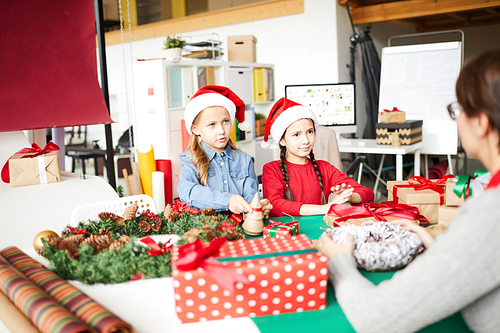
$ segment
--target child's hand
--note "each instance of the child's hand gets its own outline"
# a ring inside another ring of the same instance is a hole
[[[352,187],[351,185],[347,185],[344,183],[342,183],[342,184],[331,187],[330,191],[336,196],[341,194],[343,192],[347,190],[352,189]]]
[[[402,219],[400,220],[396,220],[390,221],[390,223],[396,225],[400,225],[403,229],[414,232],[419,236],[423,243],[426,249],[427,248],[428,248],[434,243],[435,239],[426,229],[422,227],[410,220],[406,220]]]
[[[261,199],[262,211],[265,217],[268,217],[270,212],[271,211],[273,207],[269,200],[267,199],[263,199],[262,201]]]
[[[331,206],[331,204],[342,204],[351,200],[353,193],[354,189],[351,187],[350,187],[338,192],[334,197],[334,198],[326,205]]]
[[[337,254],[342,253],[348,253],[352,255],[353,251],[353,237],[351,234],[347,234],[346,240],[345,244],[339,244],[335,242],[324,232],[319,239],[317,246],[318,250],[322,253],[329,259]]]
[[[246,201],[241,195],[233,194],[230,199],[228,205],[228,209],[233,213],[237,214],[241,214],[244,212],[248,213],[252,213],[252,209],[248,203]]]

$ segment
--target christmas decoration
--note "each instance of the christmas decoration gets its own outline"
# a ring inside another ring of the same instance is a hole
[[[50,235],[60,238],[59,237],[55,232],[48,230],[46,230],[41,232],[36,235],[33,242],[33,246],[36,252],[39,253],[39,252],[43,247],[42,238],[46,237]]]
[[[124,212],[123,215],[124,220],[127,221],[131,220],[135,215],[138,209],[138,205],[135,203],[133,203],[127,207]]]
[[[264,216],[262,211],[262,207],[260,199],[257,193],[256,193],[250,205],[253,211],[247,214],[245,221],[243,224],[243,228],[247,234],[252,236],[256,236],[262,233],[264,226],[264,221],[263,223]]]

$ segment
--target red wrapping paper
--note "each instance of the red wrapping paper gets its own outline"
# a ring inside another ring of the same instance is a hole
[[[171,160],[156,160],[156,167],[157,171],[160,171],[164,173],[164,178],[165,200],[165,205],[169,204],[171,205],[173,204],[172,191],[172,171]]]
[[[324,309],[326,305],[326,295],[327,277],[326,257],[315,251],[312,243],[304,234],[288,238],[281,238],[251,239],[240,241],[226,242],[220,249],[214,259],[225,258],[239,258],[233,261],[221,262],[225,266],[232,269],[248,278],[249,284],[237,282],[232,293],[228,290],[227,286],[220,286],[205,270],[198,268],[186,271],[179,270],[176,266],[179,254],[178,246],[173,248],[172,257],[174,285],[176,296],[177,313],[182,323],[248,316],[250,317],[318,309]],[[265,254],[277,254],[271,257],[259,257],[248,259],[244,257]],[[300,251],[287,255],[287,251]]]

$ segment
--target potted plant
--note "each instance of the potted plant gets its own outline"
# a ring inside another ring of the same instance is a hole
[[[255,113],[255,133],[256,137],[261,136],[263,136],[265,132],[265,127],[267,119],[265,115],[261,113]]]
[[[167,57],[173,58],[175,57],[179,57],[181,56],[183,47],[186,45],[186,41],[179,37],[174,35],[170,36],[167,36],[165,41],[164,44],[164,48],[167,52]]]

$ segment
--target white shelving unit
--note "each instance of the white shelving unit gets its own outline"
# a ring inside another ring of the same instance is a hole
[[[199,88],[199,69],[213,67],[213,84],[228,86],[245,101],[246,105],[253,107],[255,112],[267,114],[275,101],[255,102],[254,97],[253,70],[257,68],[266,68],[272,73],[275,67],[270,64],[226,62],[219,60],[182,60],[175,63],[165,60],[157,60],[139,61],[134,64],[134,71],[136,115],[136,123],[137,129],[134,128],[136,147],[141,151],[147,151],[153,144],[155,159],[168,159],[172,161],[172,192],[174,198],[178,197],[177,187],[180,171],[179,155],[183,152],[181,123],[185,106],[189,100]],[[273,159],[273,152],[261,153],[259,139],[252,138],[244,141],[238,141],[237,145],[241,150],[254,157],[256,171],[258,175],[262,173],[262,165]],[[274,90],[274,81],[272,77],[269,82],[270,93]],[[245,72],[241,77],[239,72]]]

